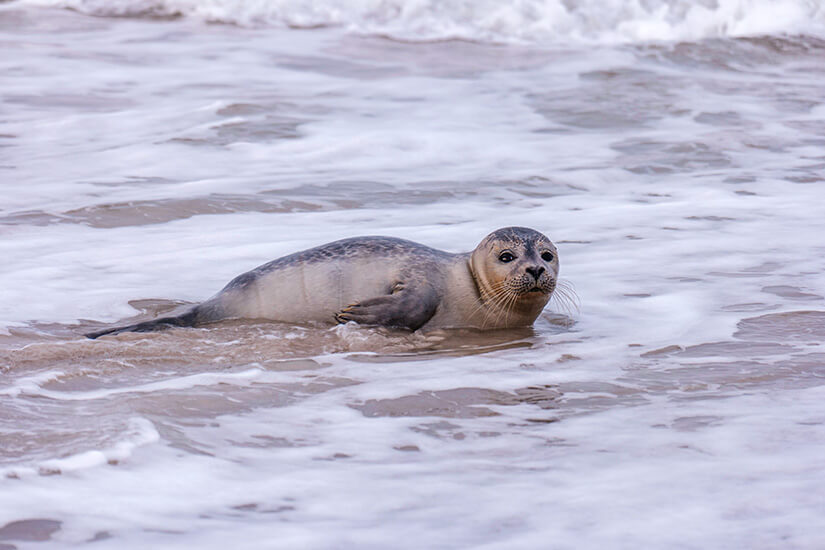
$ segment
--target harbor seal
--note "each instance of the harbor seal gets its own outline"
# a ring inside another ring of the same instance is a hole
[[[87,334],[89,338],[129,331],[143,332],[172,327],[196,326],[230,318],[265,319],[295,324],[328,324],[352,322],[411,330],[468,327],[486,329],[530,326],[545,307],[556,287],[559,265],[557,249],[548,237],[530,228],[506,227],[495,231],[486,236],[471,253],[449,253],[409,241],[390,237],[359,237],[340,240],[271,261],[235,278],[213,297],[181,314],[123,327],[112,328]]]

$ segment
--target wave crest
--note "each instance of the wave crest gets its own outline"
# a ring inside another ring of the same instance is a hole
[[[507,3],[497,0],[313,0],[22,0],[25,4],[68,8],[92,15],[125,17],[170,16],[197,17],[208,21],[250,26],[274,26],[300,28],[341,27],[353,33],[385,36],[408,41],[431,41],[457,39],[485,42],[526,43],[582,42],[589,43],[627,43],[651,41],[691,41],[715,37],[731,37],[782,34],[822,34],[825,30],[825,8],[822,3],[809,0],[516,0]]]

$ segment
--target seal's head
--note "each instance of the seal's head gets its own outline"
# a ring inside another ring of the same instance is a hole
[[[520,326],[532,324],[549,300],[556,286],[559,268],[557,249],[546,236],[532,229],[520,227],[507,227],[495,231],[484,238],[471,255],[470,266],[483,303],[498,314],[492,316],[500,321],[493,324],[500,326]]]

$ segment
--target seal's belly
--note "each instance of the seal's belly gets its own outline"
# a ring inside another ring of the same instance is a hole
[[[263,318],[292,323],[314,322],[335,323],[334,314],[350,304],[389,293],[397,280],[398,268],[385,262],[366,259],[350,259],[321,262],[299,263],[283,267],[266,273],[244,288],[225,296],[224,306],[238,316],[253,318]]]

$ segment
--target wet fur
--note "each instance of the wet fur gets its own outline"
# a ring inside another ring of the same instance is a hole
[[[487,279],[497,250],[506,247],[518,249],[525,265],[535,264],[539,245],[552,248],[552,243],[540,233],[526,228],[505,228],[488,235],[472,253],[453,254],[401,239],[386,237],[360,237],[341,240],[279,258],[236,277],[212,298],[182,314],[128,326],[108,329],[87,334],[91,338],[123,332],[144,332],[174,327],[196,326],[228,318],[263,318],[297,324],[316,322],[331,324],[353,321],[358,323],[416,330],[423,327],[469,326],[487,328],[531,325],[555,289],[557,264],[551,278],[548,272],[536,281],[527,272],[509,275],[500,281]],[[527,296],[536,284],[541,289],[540,296]],[[510,270],[521,269],[516,263]]]

